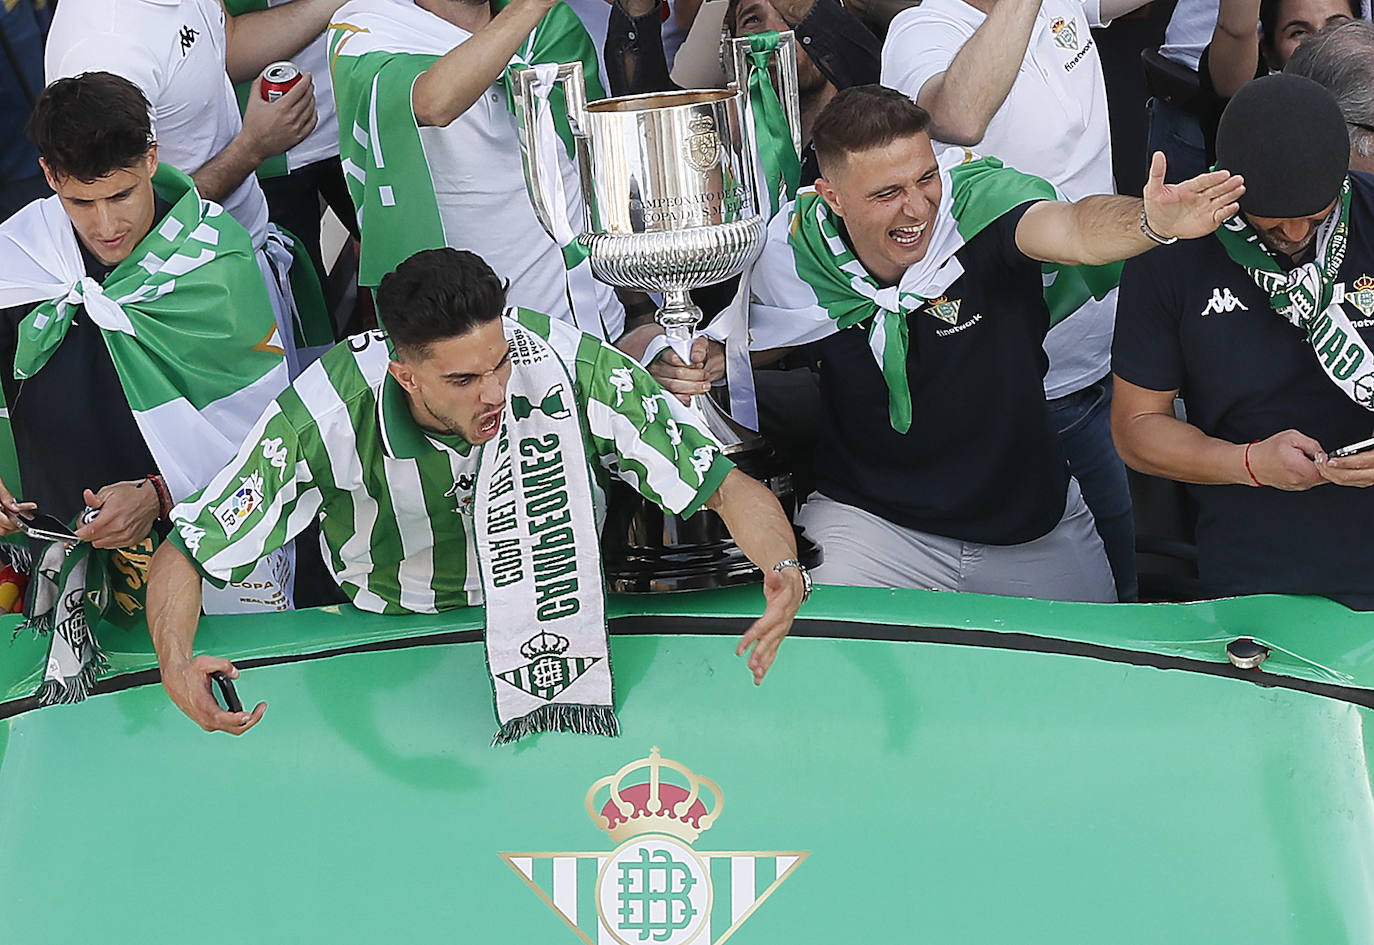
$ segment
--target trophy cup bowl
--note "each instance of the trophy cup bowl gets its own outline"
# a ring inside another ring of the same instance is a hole
[[[586,250],[593,276],[611,285],[661,293],[665,302],[655,316],[676,350],[686,352],[702,314],[687,291],[722,282],[742,272],[762,251],[768,202],[757,193],[755,149],[743,95],[738,89],[687,90],[624,96],[586,103],[581,63],[559,65],[556,80],[563,91],[581,181],[583,217],[577,240]],[[652,591],[715,587],[759,581],[759,571],[734,543],[719,516],[704,510],[684,519],[664,512],[619,480],[612,486],[603,534],[603,556],[609,588],[616,591]],[[772,489],[790,518],[795,506],[790,474],[768,466],[772,455],[755,433],[730,421],[708,397],[697,397],[692,406],[735,463]],[[535,69],[517,71],[517,115],[527,182],[536,214],[552,234],[553,214],[566,212],[546,195],[550,162],[540,154],[539,113]]]

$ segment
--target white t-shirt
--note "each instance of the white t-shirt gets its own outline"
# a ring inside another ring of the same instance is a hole
[[[243,126],[234,93],[227,74],[224,11],[217,0],[62,0],[53,19],[45,53],[46,81],[90,71],[106,71],[123,76],[139,87],[150,101],[160,160],[192,175],[227,146]],[[255,175],[251,175],[222,204],[249,232],[258,248],[266,242],[268,207]]]
[[[1165,32],[1165,41],[1158,50],[1162,56],[1183,64],[1196,71],[1202,52],[1212,39],[1219,13],[1217,0],[1179,0],[1171,16]]]
[[[975,150],[1054,184],[1067,200],[1075,200],[1094,194],[1114,194],[1106,94],[1101,65],[1090,28],[1100,25],[1097,0],[1043,0],[1016,81]],[[964,0],[926,0],[921,6],[902,11],[892,22],[882,52],[881,82],[916,99],[925,82],[948,69],[957,53],[987,17]],[[1046,397],[1060,397],[1085,387],[1108,373],[1116,297],[1115,290],[1101,302],[1091,301],[1051,330],[1044,344],[1051,364],[1045,382]],[[936,142],[937,152],[948,147]]]
[[[444,127],[421,127],[420,134],[448,247],[472,251],[485,259],[501,277],[509,279],[508,302],[570,322],[575,321],[567,295],[566,272],[561,250],[540,224],[527,193],[516,123],[507,106],[505,88],[498,82],[453,122]],[[611,287],[596,281],[597,304],[612,340],[623,330],[624,310]],[[581,184],[571,162],[560,162],[571,221],[582,221]]]

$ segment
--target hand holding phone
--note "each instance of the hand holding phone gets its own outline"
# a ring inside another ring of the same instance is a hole
[[[15,512],[12,516],[23,533],[30,538],[39,541],[55,541],[67,544],[75,544],[81,541],[69,527],[54,516],[33,510],[28,512]]]

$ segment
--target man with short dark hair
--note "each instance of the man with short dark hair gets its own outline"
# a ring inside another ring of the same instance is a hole
[[[174,502],[196,492],[230,455],[263,407],[286,385],[286,371],[271,309],[247,232],[218,205],[201,200],[189,177],[159,161],[145,98],[131,82],[105,72],[56,81],[41,94],[29,127],[54,196],[33,202],[0,226],[0,304],[8,307],[0,318],[0,376],[17,449],[23,504],[0,485],[0,533],[15,532],[20,513],[34,509],[78,524],[79,549],[64,556],[61,545],[48,546],[34,579],[43,582],[62,572],[50,590],[99,581],[114,570],[85,567],[91,550],[123,549],[139,575]],[[289,578],[260,581],[271,593],[230,590],[212,608],[289,607]],[[141,577],[132,588],[105,592],[103,603],[117,602],[130,618],[141,612]],[[70,671],[52,682],[66,699],[85,689]],[[40,592],[31,617],[50,620],[56,601]],[[92,650],[76,669],[98,664]]]
[[[949,589],[1056,599],[1108,601],[1117,599],[1100,538],[1065,461],[1040,387],[1047,364],[1042,344],[1053,319],[1040,287],[1064,267],[1096,267],[1144,252],[1163,240],[1202,236],[1233,211],[1242,183],[1221,171],[1177,185],[1164,185],[1164,159],[1157,155],[1143,200],[1106,195],[1059,203],[1050,184],[968,153],[948,151],[937,161],[928,136],[929,115],[900,92],[869,85],[842,91],[820,116],[813,134],[823,176],[772,221],[754,282],[749,334],[755,352],[812,342],[819,348],[828,435],[817,455],[817,489],[797,517],[826,554],[817,579],[838,584]],[[1089,281],[1099,276],[1091,268],[1077,274]]]
[[[220,204],[249,231],[285,345],[288,365],[294,374],[313,354],[307,349],[333,343],[333,333],[324,308],[314,267],[303,247],[269,224],[267,203],[255,174],[261,163],[301,142],[317,123],[313,86],[309,75],[272,102],[261,96],[259,73],[271,62],[289,58],[321,33],[328,18],[343,0],[303,0],[229,17],[220,0],[64,0],[57,7],[45,49],[45,70],[48,81],[96,70],[108,71],[131,80],[150,102],[162,150],[162,161],[190,175],[203,196]],[[241,118],[230,79],[252,81],[252,90]]]
[[[1374,451],[1338,458],[1337,450],[1370,437],[1374,417],[1374,177],[1347,171],[1349,143],[1343,118],[1329,92],[1307,78],[1282,74],[1255,79],[1231,98],[1217,131],[1218,162],[1247,180],[1240,212],[1209,239],[1169,247],[1126,265],[1113,363],[1117,383],[1112,425],[1121,454],[1134,469],[1187,483],[1200,508],[1196,535],[1200,584],[1209,597],[1271,592],[1327,595],[1359,609],[1374,609],[1374,555],[1364,533],[1374,511],[1374,495],[1355,487],[1374,485]],[[1173,402],[1182,394],[1187,420],[1177,418]]]
[[[326,563],[357,608],[378,613],[436,612],[485,602],[488,611],[488,646],[504,741],[531,730],[582,725],[561,715],[571,703],[588,709],[595,731],[613,730],[598,548],[606,485],[613,474],[676,515],[706,507],[718,511],[743,550],[765,571],[767,609],[740,642],[757,682],[762,679],[805,594],[805,572],[797,562],[792,529],[770,491],[734,468],[695,417],[618,350],[560,321],[523,309],[505,309],[506,287],[478,256],[446,248],[417,253],[381,281],[378,312],[388,330],[352,337],[303,374],[262,416],[237,455],[202,493],[177,507],[170,545],[157,554],[150,579],[150,622],[166,688],[175,702],[205,729],[245,732],[263,713],[224,713],[209,694],[209,673],[235,672],[227,660],[193,655],[200,575],[215,583],[233,579],[319,516]],[[544,646],[534,632],[555,634],[571,658],[590,660],[599,668],[540,703],[524,698],[521,654]]]
[[[1291,57],[1284,72],[1313,79],[1332,93],[1346,123],[1351,148],[1350,170],[1374,174],[1374,23],[1353,19],[1327,25],[1305,39]]]
[[[937,151],[970,147],[1051,183],[1066,201],[1115,192],[1106,87],[1093,30],[1142,5],[1141,0],[926,0],[894,17],[883,46],[882,83],[907,94],[931,114],[931,135]],[[1043,386],[1064,453],[1084,493],[1106,547],[1122,600],[1133,600],[1137,591],[1134,522],[1126,469],[1115,452],[1110,435],[1110,351],[1116,299],[1115,285],[1105,283],[1093,293],[1063,277],[1044,288],[1052,311],[1075,314],[1057,321],[1044,344],[1050,362]]]

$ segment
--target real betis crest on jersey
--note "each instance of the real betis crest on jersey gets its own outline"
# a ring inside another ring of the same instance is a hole
[[[1052,21],[1050,28],[1056,44],[1062,48],[1069,50],[1077,50],[1078,46],[1077,27],[1076,21],[1072,19],[1057,18]]]
[[[1356,279],[1345,293],[1344,300],[1349,302],[1353,305],[1366,317],[1374,317],[1374,278],[1366,274]]]
[[[930,301],[929,305],[924,308],[925,312],[951,325],[957,324],[959,315],[961,300],[957,299],[950,300],[946,296],[942,295]]]
[[[810,851],[698,851],[693,846],[723,811],[723,794],[715,782],[696,774],[679,762],[662,758],[657,747],[650,754],[591,784],[585,799],[587,814],[616,846],[608,852],[500,853],[503,858],[586,945],[690,945],[716,945],[731,937],[794,872]]]

